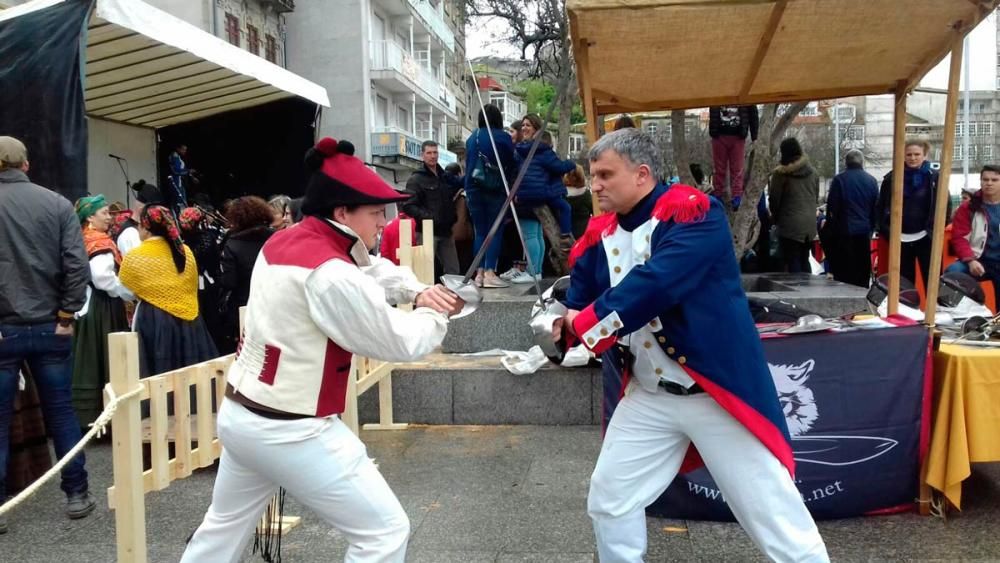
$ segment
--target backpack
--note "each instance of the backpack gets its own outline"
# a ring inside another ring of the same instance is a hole
[[[502,194],[505,192],[503,179],[499,166],[490,162],[489,158],[484,154],[480,148],[479,131],[477,131],[476,145],[477,151],[476,163],[471,173],[472,184],[478,189],[486,193],[491,193]]]

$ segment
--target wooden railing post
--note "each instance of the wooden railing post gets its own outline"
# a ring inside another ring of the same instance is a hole
[[[115,516],[117,543],[117,561],[124,563],[146,563],[147,558],[141,442],[140,398],[134,397],[119,405],[112,419],[113,455],[113,466],[115,489]],[[124,395],[139,386],[139,369],[138,336],[134,333],[114,333],[109,335],[109,365],[110,385],[116,395]]]

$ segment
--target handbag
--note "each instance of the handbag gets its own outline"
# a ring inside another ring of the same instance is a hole
[[[479,133],[477,130],[477,158],[476,163],[472,171],[472,184],[478,189],[487,193],[504,193],[504,188],[503,178],[499,166],[490,162],[488,158],[480,149]]]

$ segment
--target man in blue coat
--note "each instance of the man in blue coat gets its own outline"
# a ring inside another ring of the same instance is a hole
[[[593,219],[571,254],[571,283],[563,304],[570,310],[553,328],[565,346],[581,342],[597,355],[616,346],[627,376],[623,396],[611,419],[591,482],[588,502],[601,562],[642,562],[647,543],[645,508],[661,495],[679,472],[705,463],[735,516],[761,551],[774,561],[828,561],[825,545],[793,482],[794,460],[785,421],[742,286],[723,204],[689,186],[656,184],[662,173],[661,154],[651,136],[637,129],[624,129],[602,137],[589,151],[592,189],[604,214]],[[728,351],[719,354],[718,334],[726,334]]]
[[[876,208],[879,192],[878,181],[863,169],[863,153],[855,149],[848,152],[845,157],[846,170],[833,178],[827,198],[827,221],[831,237],[829,248],[823,248],[830,259],[832,272],[835,280],[867,288],[872,277],[871,242],[877,219]]]

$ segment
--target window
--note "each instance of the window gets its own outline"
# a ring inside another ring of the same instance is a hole
[[[980,155],[984,161],[989,161],[993,159],[993,144],[988,144],[981,147]]]
[[[851,126],[845,133],[846,139],[852,141],[858,141],[863,142],[865,139],[865,131],[864,126]]]
[[[397,106],[397,113],[396,126],[405,131],[411,131],[413,123],[411,123],[409,110],[401,106]]]
[[[820,112],[819,111],[818,102],[811,102],[798,114],[801,116],[819,116]]]
[[[388,124],[388,98],[380,95],[376,95],[375,112],[375,125],[379,128],[385,128]]]
[[[985,112],[986,106],[986,104],[984,103],[979,103],[978,106],[978,111],[981,112]]]
[[[646,130],[648,134],[653,135],[655,136],[657,132],[658,127],[657,123],[653,122],[646,124]]]
[[[977,122],[971,121],[969,123],[969,130],[968,135],[971,136],[976,136],[977,134]]]
[[[247,25],[247,31],[248,51],[255,55],[260,55],[260,46],[259,31],[255,26]]]
[[[964,122],[960,121],[959,120],[956,124],[956,129],[955,134],[958,138],[964,135]]]
[[[959,161],[963,160],[963,145],[956,143],[953,149],[953,160]]]
[[[570,153],[581,153],[584,149],[585,141],[585,137],[577,135],[572,135],[570,138]]]
[[[235,16],[229,13],[226,13],[225,18],[225,30],[228,42],[238,47],[240,46],[240,38],[239,19]]]
[[[980,121],[978,129],[981,136],[993,136],[993,122],[989,121],[981,122]]]
[[[265,35],[265,59],[277,65],[277,48],[276,41],[274,37],[270,35]]]

